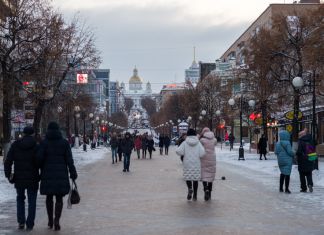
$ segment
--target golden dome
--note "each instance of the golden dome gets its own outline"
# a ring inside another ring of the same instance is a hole
[[[142,83],[142,79],[138,76],[138,69],[137,71],[136,66],[133,71],[133,76],[129,79],[129,83]]]

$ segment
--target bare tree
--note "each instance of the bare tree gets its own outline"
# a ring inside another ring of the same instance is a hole
[[[133,100],[131,98],[125,97],[124,102],[125,100],[125,109],[128,114],[130,113],[130,111],[134,104]]]
[[[5,156],[8,150],[11,136],[11,110],[14,99],[13,94],[17,82],[30,69],[37,64],[38,55],[32,54],[32,49],[36,47],[39,42],[45,38],[46,31],[44,30],[43,23],[44,23],[43,18],[48,13],[49,9],[45,1],[37,0],[19,0],[15,1],[9,1],[12,5],[11,13],[7,17],[5,23],[3,20],[0,24],[0,53],[1,73],[0,78],[2,83],[3,89],[3,137]]]
[[[152,99],[149,97],[145,97],[141,99],[141,104],[144,109],[146,109],[147,112],[149,116],[150,116],[156,112],[156,102]]]

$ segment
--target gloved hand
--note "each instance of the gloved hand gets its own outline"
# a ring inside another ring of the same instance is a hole
[[[77,174],[70,174],[70,178],[73,180],[76,180],[78,176]]]

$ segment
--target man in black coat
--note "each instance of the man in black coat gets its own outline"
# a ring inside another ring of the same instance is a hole
[[[37,149],[37,145],[36,140],[31,136],[34,132],[33,127],[25,127],[23,131],[24,137],[14,142],[11,147],[9,151],[6,159],[4,163],[4,167],[5,175],[8,179],[10,183],[14,183],[17,193],[17,217],[19,229],[24,229],[26,223],[26,229],[31,230],[33,229],[36,212],[36,205],[37,193],[39,185],[39,171],[37,165],[36,157]],[[25,212],[25,190],[27,191],[28,201],[28,215],[26,221]],[[14,173],[12,173],[12,165],[14,165]]]
[[[54,230],[60,230],[60,226],[59,221],[61,216],[63,205],[63,197],[69,193],[70,189],[69,175],[72,180],[77,179],[77,174],[72,155],[71,149],[68,141],[63,138],[59,128],[58,124],[54,122],[50,122],[47,129],[45,140],[41,144],[37,157],[41,168],[41,178],[40,191],[41,195],[46,195],[46,207],[48,215],[48,227],[52,228],[54,224]],[[53,205],[54,207],[53,199],[54,195],[56,198],[55,209],[54,213],[55,217],[53,220]]]
[[[258,160],[262,160],[262,155],[264,155],[265,160],[267,160],[266,156],[267,152],[267,139],[263,133],[261,137],[259,140],[258,144],[258,148],[260,156],[260,159]]]
[[[130,160],[131,153],[134,147],[134,145],[133,140],[132,140],[129,132],[128,131],[125,135],[125,137],[122,141],[122,149],[124,157],[124,167],[123,172],[129,172]]]
[[[167,135],[166,135],[163,140],[164,141],[165,153],[167,156],[168,154],[168,152],[170,144],[171,141],[169,136]]]

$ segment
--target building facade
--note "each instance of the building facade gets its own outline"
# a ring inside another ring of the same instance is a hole
[[[289,17],[294,17],[298,13],[306,13],[309,11],[318,9],[320,2],[319,0],[303,0],[298,3],[288,4],[270,4],[268,8],[246,29],[243,33],[223,54],[220,58],[221,63],[229,62],[234,60],[236,67],[241,66],[245,64],[245,60],[243,52],[252,37],[254,37],[258,33],[261,28],[271,29],[272,25],[272,21],[279,15],[287,16],[287,20],[289,20],[288,16]],[[323,111],[321,111],[324,102],[319,99],[317,101],[316,112],[318,135],[318,140],[320,143],[324,143],[324,130],[323,123],[324,125]],[[275,127],[273,131],[269,131],[269,135],[268,138],[271,146],[273,145],[276,138]],[[311,101],[307,105],[308,108],[301,106],[305,110],[311,110]],[[310,127],[307,123],[302,125],[305,127]],[[224,75],[226,78],[226,71]]]
[[[174,95],[178,94],[189,88],[188,84],[186,83],[179,83],[177,84],[170,84],[164,85],[160,92],[161,100],[161,105],[159,106],[162,106],[165,101],[170,97]]]
[[[200,76],[200,72],[198,63],[194,60],[189,68],[185,70],[185,82],[190,83],[194,86],[196,86],[196,85],[199,81]]]
[[[124,97],[130,98],[133,100],[135,108],[137,107],[141,107],[141,99],[146,96],[150,96],[152,95],[152,91],[150,82],[147,82],[145,88],[143,86],[143,82],[142,78],[138,75],[138,69],[134,68],[133,72],[133,76],[129,79],[129,88],[127,91],[125,84],[121,82],[121,92]]]

